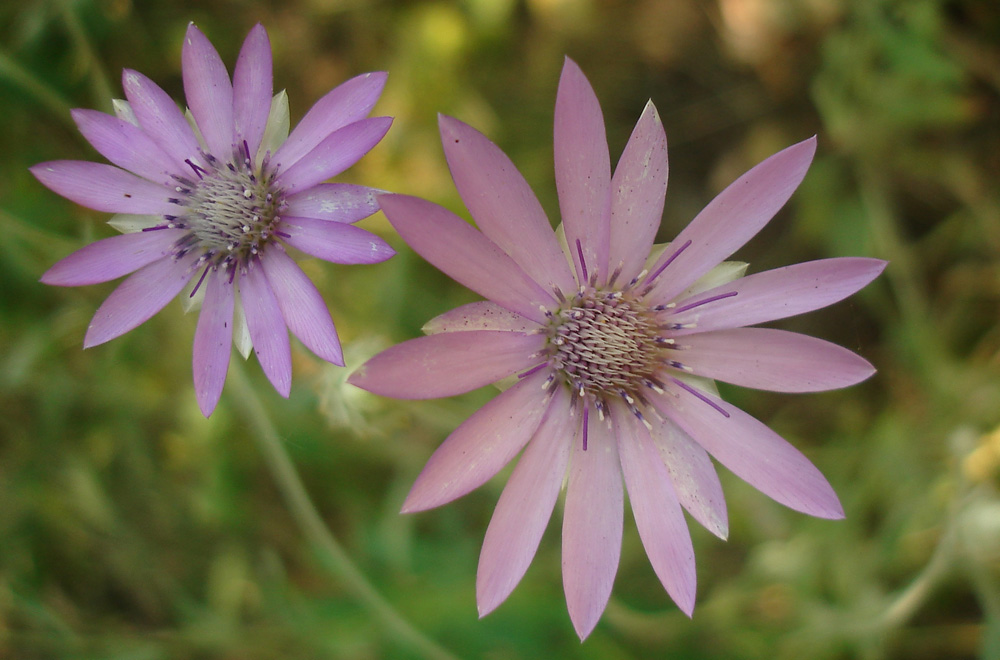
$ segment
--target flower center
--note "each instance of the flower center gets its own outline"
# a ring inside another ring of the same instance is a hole
[[[605,292],[589,289],[566,301],[555,314],[547,330],[551,364],[569,387],[581,397],[588,395],[602,401],[614,398],[641,398],[641,388],[656,382],[654,374],[662,363],[663,339],[659,337],[658,324],[653,313],[641,300],[620,292]]]

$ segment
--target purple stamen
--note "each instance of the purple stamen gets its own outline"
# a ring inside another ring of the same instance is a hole
[[[205,268],[201,277],[189,296],[191,298],[193,298],[198,290],[205,279],[209,270],[211,269],[211,264]]]
[[[694,303],[691,303],[682,307],[673,310],[674,315],[715,301],[732,297],[738,295],[738,292],[733,291],[724,294],[720,294]]]
[[[518,378],[521,379],[526,378],[536,373],[545,367],[548,366],[548,362],[543,362],[527,371],[518,375]]]
[[[582,447],[583,451],[587,451],[588,447],[588,432],[589,412],[589,408],[585,400],[584,405],[582,425]]]
[[[274,230],[274,234],[281,237],[287,239],[292,237],[288,234],[284,232],[278,230]]]
[[[588,278],[588,272],[584,257],[582,246],[580,239],[576,239],[575,241],[579,259],[582,273],[582,279],[587,282]]]
[[[724,416],[724,417],[729,418],[730,414],[718,404],[713,401],[704,394],[680,380],[675,378],[671,378],[672,382],[673,382],[693,395],[709,405]]]
[[[651,286],[654,280],[687,248],[693,243],[689,239],[646,279],[646,283],[647,287]]]
[[[154,231],[166,229],[168,228],[167,225],[158,225],[156,226],[144,228],[141,231],[143,232]]]
[[[203,174],[208,174],[207,170],[204,169],[199,166],[190,159],[185,159],[185,163],[189,165],[194,172],[199,178],[199,179],[203,179]]]
[[[244,151],[247,161],[252,161],[251,155],[249,149],[248,142],[244,139],[243,142]]]

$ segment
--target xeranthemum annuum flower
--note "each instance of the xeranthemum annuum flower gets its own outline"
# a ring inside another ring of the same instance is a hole
[[[562,574],[569,615],[581,640],[591,633],[608,601],[619,559],[623,525],[623,477],[643,546],[660,581],[681,610],[690,615],[695,603],[695,558],[682,508],[714,534],[727,538],[727,512],[720,483],[709,455],[768,496],[796,510],[824,518],[843,518],[842,506],[825,478],[800,452],[760,422],[719,398],[713,378],[749,387],[786,392],[817,391],[855,384],[875,372],[870,364],[852,352],[819,339],[780,330],[744,327],[828,306],[861,289],[881,272],[886,263],[875,259],[841,258],[814,261],[742,277],[744,265],[721,262],[757,233],[787,201],[804,176],[814,154],[815,139],[803,141],[763,161],[723,191],[663,250],[650,255],[662,212],[667,182],[667,142],[660,118],[651,102],[642,114],[612,176],[601,108],[591,87],[574,61],[566,60],[556,99],[554,137],[555,173],[565,238],[562,244],[525,180],[498,147],[472,128],[447,116],[439,120],[445,154],[458,191],[481,231],[440,206],[407,195],[380,196],[383,212],[409,245],[437,268],[489,300],[461,306],[429,322],[426,337],[406,341],[370,359],[349,381],[382,396],[417,399],[457,395],[515,375],[515,383],[458,427],[433,454],[404,502],[404,513],[442,505],[480,486],[524,450],[500,498],[485,536],[477,577],[477,600],[481,617],[500,605],[521,579],[534,555],[565,480],[566,488],[562,533]]]
[[[378,211],[375,190],[361,186],[320,183],[350,167],[380,141],[391,125],[391,117],[367,118],[385,86],[385,73],[368,73],[341,84],[316,103],[290,135],[287,97],[283,91],[272,98],[272,60],[267,32],[258,24],[245,39],[232,78],[209,40],[192,24],[188,28],[182,51],[183,85],[190,112],[187,117],[160,87],[137,71],[123,71],[124,100],[114,101],[116,117],[92,110],[74,110],[73,117],[85,138],[114,165],[77,161],[45,162],[30,169],[43,184],[64,197],[95,210],[117,214],[109,223],[125,234],[95,242],[59,261],[40,279],[49,285],[76,286],[109,281],[134,272],[99,307],[86,333],[84,347],[95,346],[126,333],[153,316],[184,289],[187,303],[202,303],[193,349],[194,384],[199,405],[206,417],[215,409],[225,382],[233,342],[246,358],[252,347],[266,375],[279,393],[287,398],[291,384],[289,330],[319,357],[343,367],[342,351],[331,316],[318,290],[284,250],[283,244],[328,261],[350,264],[381,262],[395,253],[382,239],[351,224]]]

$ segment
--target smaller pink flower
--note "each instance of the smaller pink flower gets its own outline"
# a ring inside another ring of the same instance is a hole
[[[602,113],[593,90],[576,64],[567,58],[560,81],[555,108],[555,172],[565,239],[553,231],[538,201],[511,161],[486,137],[452,117],[439,119],[443,146],[455,183],[480,230],[438,205],[405,195],[380,196],[381,208],[406,242],[433,265],[489,300],[464,305],[427,323],[428,336],[404,342],[372,358],[349,378],[353,384],[385,396],[415,399],[454,396],[516,375],[515,383],[460,425],[433,454],[403,504],[404,513],[441,506],[481,485],[521,453],[486,532],[476,580],[479,615],[486,615],[507,598],[529,566],[565,482],[566,488],[562,533],[563,581],[570,617],[581,640],[590,634],[607,604],[619,561],[626,490],[641,539],[662,586],[688,616],[695,604],[695,560],[683,509],[721,539],[728,533],[726,504],[710,455],[766,495],[796,510],[823,518],[842,518],[844,512],[831,486],[812,463],[768,427],[720,398],[712,378],[759,389],[789,392],[819,391],[852,385],[875,373],[870,363],[849,351],[819,339],[780,330],[746,327],[824,307],[853,294],[880,274],[886,262],[862,258],[825,259],[746,276],[737,264],[720,263],[757,233],[783,206],[804,177],[815,151],[815,138],[796,144],[760,163],[723,191],[664,249],[651,252],[663,209],[668,171],[666,137],[656,109],[648,103],[612,175]]]
[[[334,324],[320,293],[285,251],[286,245],[331,262],[350,264],[381,262],[395,254],[384,240],[351,224],[378,211],[375,190],[361,186],[321,183],[353,165],[381,140],[390,127],[391,117],[367,118],[384,88],[386,73],[369,73],[347,81],[324,96],[290,134],[287,98],[283,91],[272,98],[272,61],[267,31],[259,24],[249,31],[231,79],[212,43],[191,23],[182,49],[183,81],[190,112],[188,119],[160,87],[138,72],[124,70],[123,85],[127,101],[115,101],[116,116],[79,108],[72,114],[85,138],[114,165],[77,161],[53,161],[34,166],[30,171],[48,188],[85,207],[118,214],[109,223],[127,233],[93,243],[57,262],[40,280],[49,285],[76,286],[106,282],[132,273],[97,310],[83,342],[89,348],[124,334],[149,319],[183,290],[188,301],[204,295],[193,348],[194,383],[199,407],[207,417],[215,409],[224,385],[233,341],[246,358],[252,346],[267,377],[282,396],[288,397],[292,380],[289,330],[319,357],[343,367],[343,357]]]

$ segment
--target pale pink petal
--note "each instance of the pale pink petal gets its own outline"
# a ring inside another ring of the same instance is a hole
[[[81,133],[95,149],[112,163],[135,174],[155,182],[165,184],[173,184],[172,176],[184,176],[184,172],[174,161],[172,157],[164,151],[142,130],[130,123],[108,114],[92,110],[76,109],[71,113]]]
[[[269,114],[273,90],[271,45],[265,28],[259,22],[251,29],[244,42],[237,60],[233,75],[232,87],[233,101],[233,139],[239,148],[245,140],[249,154],[254,157],[259,149]]]
[[[384,239],[353,225],[311,218],[283,217],[280,231],[287,235],[282,237],[287,244],[326,261],[343,264],[370,264],[382,262],[393,256],[395,252]]]
[[[478,301],[459,306],[432,319],[425,324],[422,329],[424,333],[429,335],[444,332],[479,330],[505,330],[517,332],[529,332],[536,331],[542,326],[491,301]]]
[[[678,329],[674,334],[681,335],[746,326],[788,317],[825,307],[852,295],[876,278],[886,266],[886,262],[877,259],[845,257],[801,263],[748,276],[702,293],[687,300],[678,302],[677,307],[661,317],[667,323],[695,326]]]
[[[728,535],[728,523],[727,508],[721,484],[714,466],[706,451],[687,434],[668,419],[663,419],[658,415],[648,415],[651,428],[650,435],[659,452],[668,472],[677,497],[683,507],[704,527],[724,541]]]
[[[376,197],[382,191],[362,186],[340,183],[329,184],[318,184],[287,198],[284,213],[290,216],[313,218],[344,223],[354,223],[373,214],[380,209]]]
[[[795,510],[821,518],[838,519],[844,517],[843,509],[833,489],[817,468],[800,452],[764,424],[719,398],[675,381],[668,383],[668,394],[652,397],[656,407],[670,418],[713,456],[735,474],[766,495]]]
[[[290,392],[292,369],[288,331],[284,321],[278,301],[259,263],[255,261],[239,278],[239,288],[247,324],[254,351],[263,371],[278,393],[287,398]]]
[[[477,605],[481,617],[491,612],[506,599],[523,577],[535,554],[556,502],[566,473],[575,420],[570,416],[570,400],[565,388],[557,387],[553,394],[553,399],[545,416],[518,462],[498,502],[487,530],[481,551],[477,575]]]
[[[188,160],[202,165],[201,148],[195,135],[180,109],[170,97],[157,85],[141,73],[127,69],[123,73],[123,87],[130,106],[143,130],[152,137],[163,150],[172,156],[176,163],[183,163]]]
[[[233,88],[225,65],[214,47],[201,31],[192,22],[188,27],[182,50],[182,76],[187,103],[210,153],[219,158],[228,158],[232,155],[233,141]]]
[[[168,201],[171,194],[170,189],[137,176],[117,167],[100,163],[64,160],[45,162],[29,168],[33,175],[44,185],[58,194],[85,207],[104,212],[150,215],[176,214],[179,208]]]
[[[447,161],[458,191],[480,230],[502,250],[508,254],[527,274],[546,289],[556,287],[565,292],[574,291],[577,287],[562,250],[539,202],[526,181],[511,161],[497,146],[476,130],[457,120],[443,115],[439,117],[439,127]]]
[[[688,528],[670,476],[645,426],[622,405],[615,405],[613,418],[617,433],[621,466],[638,531],[649,560],[665,589],[681,610],[690,617],[694,609],[696,592],[695,555]]]
[[[387,74],[382,72],[375,72],[360,75],[343,83],[329,92],[312,107],[273,156],[272,163],[280,165],[284,169],[291,167],[334,132],[367,116],[375,105],[386,82]]]
[[[612,272],[621,267],[618,283],[626,283],[639,274],[652,247],[662,216],[668,176],[667,141],[663,126],[655,107],[650,100],[646,106],[632,133],[615,170],[611,183],[611,224],[609,258],[609,267]]]
[[[41,283],[59,286],[79,286],[109,281],[121,277],[170,254],[174,246],[187,232],[181,229],[165,229],[157,231],[140,232],[116,236],[94,242],[60,260],[41,276]]]
[[[440,270],[465,286],[509,309],[537,322],[543,322],[546,317],[538,305],[555,306],[555,299],[526,274],[517,264],[494,243],[455,214],[440,206],[415,197],[400,195],[383,195],[378,198],[383,211],[405,242],[415,251]]]
[[[493,399],[456,428],[432,455],[411,489],[402,507],[402,513],[411,513],[436,507],[458,498],[477,488],[495,475],[521,450],[535,432],[549,406],[549,398],[541,388],[545,374],[538,372],[518,383]]]
[[[164,258],[147,265],[123,281],[102,304],[93,317],[84,339],[84,347],[89,348],[111,340],[139,326],[158,312],[183,289],[193,274],[192,268],[199,255],[194,251],[179,259]]]
[[[351,375],[348,381],[354,385],[383,396],[406,399],[426,399],[457,395],[489,384],[539,363],[537,352],[543,347],[545,340],[543,336],[504,331],[477,331],[444,333],[413,339],[394,346],[376,355]]]
[[[202,284],[206,290],[195,333],[192,358],[195,392],[200,409],[205,417],[209,417],[218,403],[227,375],[230,357],[233,327],[234,290],[227,273],[212,269]]]
[[[693,369],[696,374],[746,387],[783,392],[810,392],[841,388],[860,382],[876,372],[870,363],[847,349],[823,340],[801,334],[774,329],[760,328],[738,328],[711,332],[694,334],[684,337],[682,343],[689,347],[680,357],[685,365]]]
[[[623,523],[623,494],[621,470],[616,442],[607,424],[591,416],[588,437],[588,447],[584,451],[581,432],[575,433],[571,455],[562,533],[562,574],[569,616],[581,641],[590,634],[604,610],[610,596],[620,557]]]
[[[311,151],[292,165],[281,170],[275,180],[275,184],[280,186],[290,193],[306,190],[313,186],[342,172],[354,164],[382,139],[391,126],[392,117],[375,117],[360,120],[342,128],[329,136]]]
[[[291,258],[278,245],[272,245],[260,259],[266,277],[274,293],[288,329],[308,348],[319,357],[338,366],[344,366],[341,346],[329,311],[318,290]]]
[[[677,237],[651,270],[656,279],[651,299],[658,303],[668,303],[695,281],[734,252],[760,231],[787,201],[803,179],[815,153],[816,141],[813,137],[783,150],[761,162],[730,185],[710,202]]]

